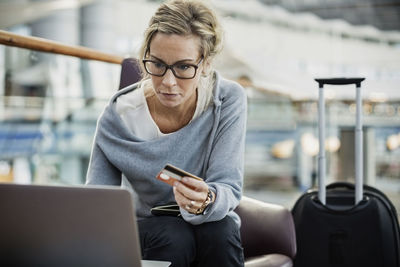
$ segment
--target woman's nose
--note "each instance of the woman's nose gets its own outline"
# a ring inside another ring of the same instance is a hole
[[[176,78],[173,73],[171,69],[168,69],[164,75],[163,78],[162,83],[167,86],[170,87],[176,84]]]

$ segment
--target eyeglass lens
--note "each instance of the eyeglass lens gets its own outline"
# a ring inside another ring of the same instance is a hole
[[[179,64],[175,64],[171,66],[171,68],[174,74],[177,78],[192,78],[195,76],[196,72],[196,67],[192,65],[188,64],[180,63]],[[152,61],[146,61],[145,64],[146,69],[149,73],[153,75],[162,76],[166,73],[168,66],[165,64],[160,62]]]

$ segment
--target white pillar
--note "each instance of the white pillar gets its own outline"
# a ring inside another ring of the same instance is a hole
[[[13,178],[14,183],[23,184],[30,184],[32,181],[32,177],[30,167],[30,163],[28,159],[23,157],[18,157],[13,159]]]
[[[114,52],[115,42],[114,19],[114,11],[113,13],[114,4],[112,0],[102,0],[81,8],[81,41],[82,45],[88,47],[105,52],[110,53]]]
[[[100,0],[86,6],[81,9],[81,44],[86,47],[92,48],[100,51],[112,54],[117,54],[116,49],[118,41],[118,35],[115,30],[116,19],[115,16],[115,1],[109,0]],[[82,73],[84,85],[84,96],[87,98],[109,98],[114,92],[118,90],[120,67],[117,65],[94,61],[82,61]]]

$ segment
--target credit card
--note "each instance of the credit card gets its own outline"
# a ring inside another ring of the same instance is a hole
[[[184,176],[190,177],[194,178],[198,180],[203,180],[202,178],[198,177],[195,175],[178,168],[170,164],[168,164],[157,174],[156,178],[164,182],[173,186],[175,181],[181,181]]]

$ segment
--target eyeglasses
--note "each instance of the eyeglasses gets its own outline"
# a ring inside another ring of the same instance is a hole
[[[176,63],[172,65],[168,65],[162,62],[153,60],[149,60],[145,59],[142,61],[144,65],[146,72],[151,75],[155,76],[160,77],[164,76],[168,69],[171,69],[172,72],[176,78],[183,79],[191,79],[195,77],[196,75],[197,70],[203,59],[203,57],[202,56],[200,60],[197,64],[181,63]]]

